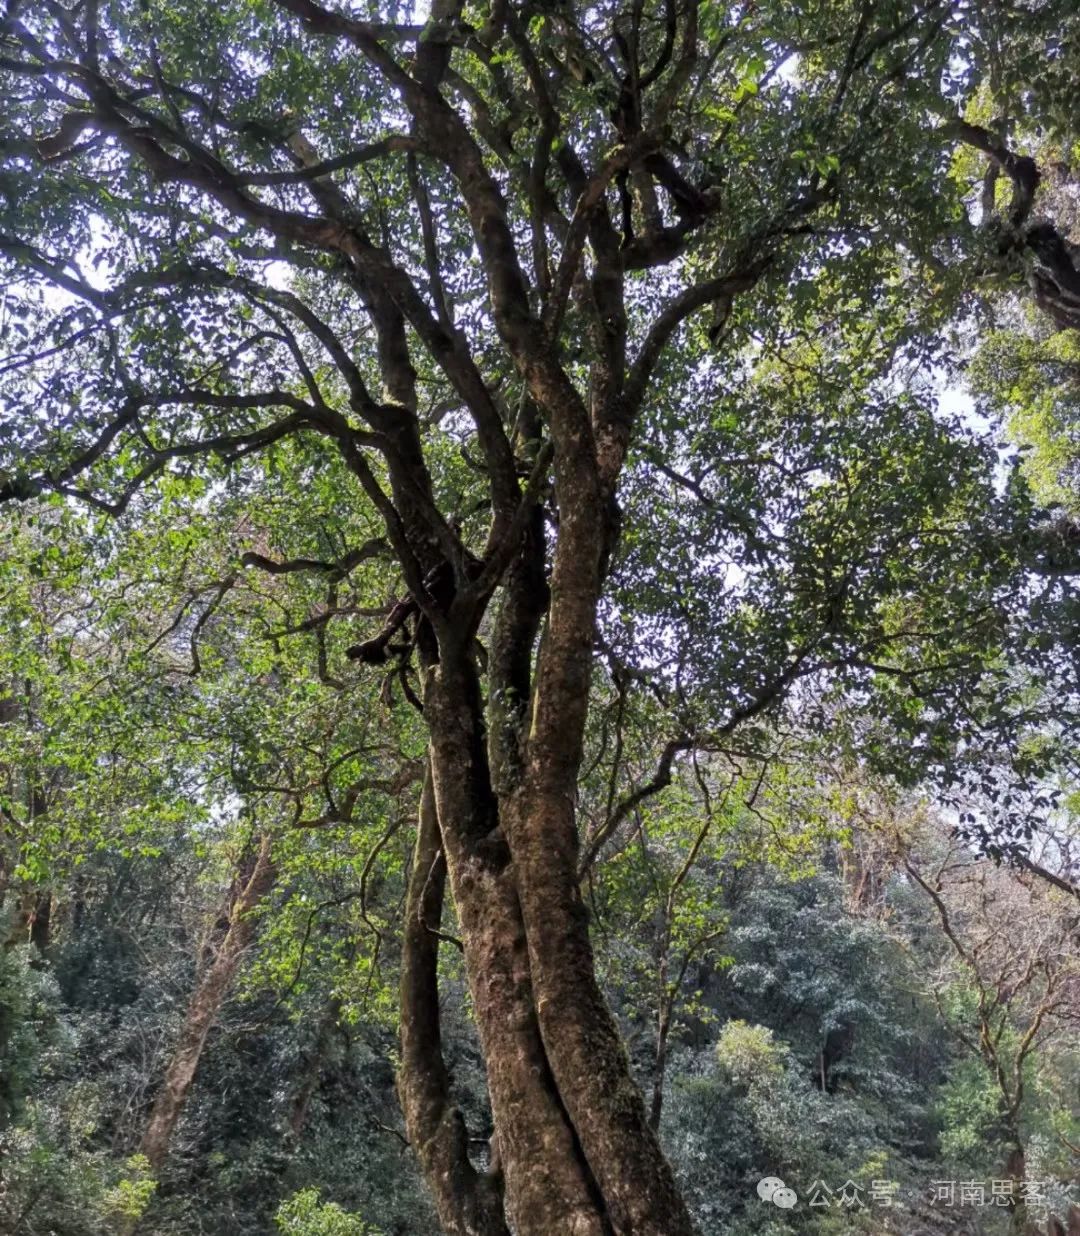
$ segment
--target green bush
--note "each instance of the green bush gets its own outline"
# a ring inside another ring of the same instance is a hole
[[[318,1190],[309,1188],[299,1191],[280,1205],[275,1215],[275,1221],[280,1231],[287,1236],[382,1236],[379,1232],[357,1216],[346,1212],[337,1203],[320,1201]]]

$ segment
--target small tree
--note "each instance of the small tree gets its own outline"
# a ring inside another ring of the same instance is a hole
[[[1075,901],[1071,896],[1035,881],[1026,883],[1007,870],[974,859],[961,846],[945,844],[933,858],[911,856],[904,862],[907,874],[933,905],[947,947],[942,970],[930,980],[941,1014],[977,1069],[962,1068],[951,1086],[951,1097],[959,1106],[960,1121],[995,1132],[1003,1149],[1004,1169],[1013,1186],[1011,1203],[1014,1230],[1022,1231],[1027,1218],[1023,1197],[1028,1155],[1029,1108],[1040,1099],[1039,1073],[1051,1064],[1056,1049],[1075,1041],[1080,1024],[1080,964],[1077,953]]]

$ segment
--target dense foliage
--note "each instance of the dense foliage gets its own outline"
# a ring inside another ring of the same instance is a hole
[[[942,932],[934,905],[902,867],[910,861],[928,878],[949,862],[942,893],[966,937],[992,936],[1008,952],[998,1017],[1012,1041],[1023,1035],[1046,991],[1064,997],[1043,1026],[1024,1065],[1028,1088],[1018,1114],[1035,1213],[1063,1213],[1076,1192],[1074,1148],[1080,1139],[1077,963],[1069,895],[949,849],[947,830],[908,810],[900,837],[887,822],[843,845],[821,838],[786,872],[764,857],[754,816],[731,821],[700,873],[714,934],[680,978],[660,1129],[703,1232],[733,1233],[950,1232],[961,1218],[1006,1231],[1004,1210],[933,1208],[934,1181],[1004,1180],[1011,1138],[991,1064],[970,1046],[978,1030],[977,983],[1000,983],[994,957],[977,976],[967,970]],[[309,959],[299,985],[272,975],[287,966],[287,893],[273,909],[284,921],[263,938],[212,1036],[158,1189],[139,1191],[148,1174],[130,1157],[195,977],[191,946],[219,910],[222,887],[203,858],[175,849],[157,856],[89,856],[75,886],[53,885],[55,919],[45,951],[14,932],[3,955],[5,1097],[2,1221],[11,1232],[105,1236],[118,1230],[127,1208],[150,1206],[148,1229],[158,1233],[377,1233],[428,1236],[436,1223],[405,1139],[393,1091],[394,1037],[374,992],[349,1004],[346,992],[360,977]],[[656,813],[596,888],[597,934],[604,976],[644,1087],[655,1079],[663,872],[685,859],[684,820]],[[486,1116],[482,1067],[460,976],[451,965],[444,979],[448,1053],[470,1117],[481,1129]],[[1039,977],[1029,989],[1009,990],[1056,932],[1061,943],[1059,985]],[[754,1186],[768,1174],[785,1178],[805,1204],[788,1214],[759,1200]],[[818,1181],[838,1195],[850,1180],[861,1205],[806,1209]],[[355,934],[356,927],[328,905],[317,927],[322,938]],[[327,873],[309,879],[307,897],[329,904],[336,879]]]
[[[950,1231],[973,1216],[932,1183],[986,1181],[985,1231],[1021,1231],[1076,1202],[1080,1112],[1077,803],[1080,332],[1080,18],[1067,0],[767,2],[320,4],[312,0],[9,0],[0,19],[0,522],[0,1226],[15,1236],[197,1232],[623,1236]]]

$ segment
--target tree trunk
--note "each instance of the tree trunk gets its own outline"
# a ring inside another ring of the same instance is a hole
[[[671,1023],[672,1001],[662,997],[657,1023],[657,1036],[652,1091],[649,1114],[649,1123],[654,1132],[658,1132],[662,1115]]]
[[[187,1102],[207,1037],[220,1012],[244,954],[253,939],[255,924],[251,913],[272,887],[275,875],[269,836],[263,835],[254,859],[233,883],[227,929],[210,963],[200,977],[189,1002],[180,1036],[169,1062],[139,1146],[139,1152],[146,1156],[154,1175],[158,1175],[167,1158],[171,1137]]]
[[[544,663],[558,651],[557,604],[553,605],[534,703],[528,762],[500,796],[492,788],[479,682],[466,640],[441,643],[440,660],[427,673],[424,716],[429,727],[434,811],[461,928],[466,964],[486,1064],[507,1215],[518,1236],[688,1236],[693,1226],[649,1121],[618,1032],[596,982],[586,914],[577,879],[578,844],[573,800],[587,697],[595,600],[587,600],[587,621],[566,633],[573,647],[570,665],[555,655],[550,697],[544,697]],[[447,1143],[443,1080],[432,1011],[420,1022],[416,996],[424,949],[420,931],[432,927],[436,896],[432,877],[442,877],[426,797],[408,918],[407,967],[403,988],[403,1086],[408,1124],[448,1233],[499,1231],[500,1227],[470,1227],[462,1220],[460,1199],[446,1197],[468,1174],[449,1172],[436,1147]],[[425,978],[425,1006],[434,1006],[434,978]],[[415,1027],[426,1024],[427,1045],[422,1051]],[[563,750],[544,749],[543,739],[569,744]],[[416,1097],[425,1084],[430,1097],[424,1110]],[[565,726],[559,725],[559,701],[566,701]],[[432,903],[419,911],[425,888]]]
[[[607,557],[614,542],[613,487],[625,450],[625,427],[605,419],[594,438],[586,412],[567,390],[565,403],[548,404],[556,446],[554,471],[560,521],[553,566],[548,621],[538,657],[523,776],[507,804],[508,835],[517,877],[533,987],[543,1042],[562,1101],[600,1191],[607,1219],[617,1236],[691,1236],[693,1224],[647,1116],[622,1040],[597,982],[585,908],[578,879],[579,840],[576,813],[577,779],[583,756],[597,612]]]
[[[546,368],[529,376],[534,397],[552,419],[560,522],[550,589],[543,577],[544,537],[540,511],[522,536],[521,550],[505,579],[486,682],[493,732],[488,736],[472,634],[483,610],[451,606],[447,619],[436,622],[438,649],[425,673],[424,718],[429,731],[434,814],[461,930],[466,965],[486,1067],[507,1219],[519,1236],[692,1236],[693,1224],[652,1128],[618,1031],[598,986],[578,876],[577,779],[583,753],[596,617],[606,557],[612,545],[611,506],[585,408],[564,378]],[[447,1170],[433,1153],[444,1089],[435,1061],[436,1032],[427,1012],[428,1051],[403,1051],[403,1086],[409,1127],[448,1233],[500,1231],[463,1225],[460,1200],[449,1202]],[[415,985],[423,949],[416,912],[410,907],[407,945]],[[415,986],[403,984],[403,1044],[417,1017]],[[612,479],[626,445],[611,438],[602,453]],[[418,856],[431,874],[439,872],[430,822],[427,849]],[[424,1083],[430,1088],[426,1120],[413,1095]],[[548,622],[533,675],[534,641],[545,613]],[[425,979],[425,1006],[435,1003],[434,978]],[[417,906],[426,886],[434,908],[434,890],[421,882],[410,903]]]
[[[435,808],[463,938],[467,969],[486,1066],[499,1164],[504,1177],[507,1215],[519,1236],[558,1232],[573,1236],[602,1236],[609,1231],[603,1207],[555,1082],[540,1031],[515,871],[500,823],[488,773],[476,670],[464,658],[445,658],[428,673],[425,710],[432,734],[432,784]]]
[[[597,983],[584,906],[575,877],[577,854],[572,802],[546,793],[532,793],[521,803],[511,834],[522,839],[514,848],[515,861],[529,876],[522,879],[522,902],[541,1033],[559,1092],[598,1184],[613,1231],[620,1236],[683,1236],[693,1231],[689,1215],[649,1121],[619,1033]],[[574,841],[562,849],[545,839],[561,835]]]
[[[501,1179],[496,1163],[488,1173],[478,1173],[468,1157],[468,1133],[460,1110],[451,1102],[449,1078],[442,1051],[437,982],[438,933],[443,909],[446,870],[436,814],[430,766],[423,784],[416,843],[406,903],[400,987],[400,1034],[402,1063],[397,1083],[408,1135],[430,1186],[442,1228],[450,1236],[510,1236],[503,1213]]]
[[[1010,1181],[1012,1188],[1012,1195],[1010,1199],[1010,1231],[1018,1234],[1027,1232],[1027,1208],[1023,1199],[1023,1188],[1026,1178],[1026,1155],[1017,1137],[1014,1147],[1008,1157],[1005,1168],[1006,1178]]]

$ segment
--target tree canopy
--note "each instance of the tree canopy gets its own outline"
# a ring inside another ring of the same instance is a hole
[[[164,1078],[146,1095],[139,1168],[116,1207],[134,1224],[161,1176],[210,1033],[259,936],[263,951],[248,980],[325,1029],[360,1018],[398,1034],[397,1084],[407,1136],[446,1233],[676,1236],[696,1230],[686,1183],[660,1147],[671,1029],[693,1015],[687,974],[716,960],[729,912],[709,882],[739,849],[787,874],[848,827],[860,785],[932,802],[966,849],[1045,877],[1032,837],[1059,828],[1073,789],[1078,683],[1075,400],[1080,283],[1075,236],[1079,17],[1065,0],[865,3],[397,4],[156,0],[9,1],[0,25],[0,78],[8,124],[0,143],[1,504],[6,533],[0,695],[5,790],[0,884],[24,895],[30,928],[94,853],[202,869],[221,894]],[[748,1052],[806,1102],[785,1054],[734,1013],[721,1044],[732,1093],[759,1102],[738,1061]],[[653,952],[596,955],[589,921],[618,921],[637,896],[653,908]],[[653,985],[657,1031],[648,1105],[623,1037],[638,982]],[[446,1060],[447,1017],[473,1021],[487,1097],[463,1099]],[[351,1231],[349,1214],[302,1189],[278,1216],[282,1231]],[[631,862],[631,840],[658,828],[663,861]],[[1025,1147],[1016,1085],[1003,1091],[1013,1147]],[[1058,894],[1077,888],[1062,842],[1051,859]],[[991,980],[968,965],[968,994]],[[754,896],[789,898],[768,879]]]

